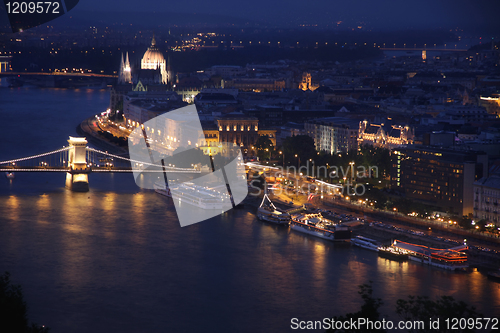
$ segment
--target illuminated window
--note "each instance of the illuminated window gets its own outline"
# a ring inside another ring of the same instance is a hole
[[[234,132],[235,131],[237,130],[237,126],[235,124],[233,128],[234,128]]]
[[[228,124],[226,127],[226,131],[230,131],[230,128]]]
[[[258,125],[255,125],[255,131],[258,131]]]
[[[241,125],[241,131],[244,131],[244,127],[245,126]]]

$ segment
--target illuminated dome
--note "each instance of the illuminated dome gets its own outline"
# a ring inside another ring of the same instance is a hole
[[[145,53],[142,59],[141,64],[141,69],[156,69],[160,67],[165,63],[165,59],[161,52],[160,52],[156,46],[156,42],[154,36],[153,37],[151,45]]]

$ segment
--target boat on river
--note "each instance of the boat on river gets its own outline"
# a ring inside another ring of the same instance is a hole
[[[257,211],[257,216],[260,220],[281,225],[288,225],[290,221],[290,214],[283,210],[277,208],[272,202],[266,192],[262,201]]]
[[[339,225],[325,218],[319,213],[298,213],[291,216],[290,227],[293,230],[331,241],[338,241],[349,242],[351,239],[351,231],[349,227]]]
[[[353,238],[351,238],[351,244],[371,251],[378,252],[379,248],[382,244],[379,242],[375,240],[362,236],[357,236]]]

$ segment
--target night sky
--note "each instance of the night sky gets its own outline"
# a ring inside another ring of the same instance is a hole
[[[74,11],[144,11],[213,14],[242,18],[279,24],[314,23],[325,24],[340,20],[352,25],[359,23],[375,29],[416,28],[454,28],[458,27],[466,29],[486,30],[500,33],[500,0],[347,0],[255,0],[251,1],[241,0],[185,0],[181,1],[147,0],[136,1],[128,0],[85,0],[80,2]]]

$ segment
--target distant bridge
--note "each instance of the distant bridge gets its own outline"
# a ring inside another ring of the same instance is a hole
[[[116,78],[119,76],[117,75],[100,74],[94,73],[68,72],[18,72],[7,71],[3,72],[0,72],[0,77],[3,76],[51,76],[84,77],[107,78]]]
[[[120,173],[129,173],[135,171],[143,173],[200,173],[200,170],[193,168],[183,168],[167,166],[130,159],[125,157],[105,152],[86,146],[87,142],[85,138],[70,137],[69,141],[69,146],[56,150],[31,156],[4,161],[0,161],[0,172],[63,172],[67,173],[66,182],[66,186],[75,191],[89,191],[88,178],[88,174],[95,172]]]

